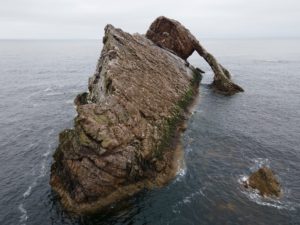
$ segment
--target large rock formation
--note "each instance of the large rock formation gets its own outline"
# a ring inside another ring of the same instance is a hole
[[[267,197],[280,197],[281,193],[281,188],[280,184],[271,169],[266,167],[263,167],[256,171],[257,172],[252,173],[248,180],[244,184],[246,188],[250,187],[259,191],[260,195]]]
[[[208,52],[190,32],[190,31],[177,21],[161,16],[156,19],[151,25],[145,36],[151,40],[159,46],[170,50],[176,54],[180,57],[185,60],[195,51],[206,60],[211,67],[215,75],[212,87],[219,92],[226,95],[232,95],[238,92],[242,92],[244,91],[241,87],[236,84],[231,80],[231,76],[228,70],[219,63],[217,61],[213,55]]]
[[[89,92],[78,95],[75,101],[77,108],[77,115],[74,122],[74,128],[65,130],[59,134],[59,145],[54,155],[54,162],[51,168],[51,177],[50,182],[53,189],[58,194],[67,210],[77,213],[82,213],[95,211],[134,194],[142,189],[164,184],[176,174],[176,158],[174,154],[176,131],[178,126],[184,119],[188,105],[193,99],[196,93],[201,74],[179,57],[159,47],[143,35],[131,35],[115,28],[111,25],[107,25],[105,29],[104,46],[95,73],[89,80]]]

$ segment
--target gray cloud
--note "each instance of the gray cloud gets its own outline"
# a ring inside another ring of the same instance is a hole
[[[149,1],[135,0],[23,0],[1,0],[0,5],[0,38],[20,38],[24,39],[28,38],[65,39],[99,39],[103,34],[103,29],[106,24],[110,23],[127,31],[134,32],[144,33],[150,24],[157,16],[164,15],[179,20],[200,38],[244,38],[267,37],[300,37],[300,2],[297,0],[251,0],[188,0],[184,1],[164,0],[153,0]]]

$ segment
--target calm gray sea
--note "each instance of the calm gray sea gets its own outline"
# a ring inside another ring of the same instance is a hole
[[[232,72],[234,80],[244,88],[245,92],[228,98],[214,93],[208,87],[213,75],[209,68],[199,56],[193,55],[189,61],[207,71],[200,87],[199,101],[188,123],[188,128],[182,137],[185,154],[185,167],[180,171],[174,181],[164,188],[143,192],[126,202],[112,206],[111,210],[90,217],[77,217],[64,212],[49,186],[49,173],[53,153],[58,143],[58,134],[61,130],[71,127],[75,113],[73,100],[77,93],[87,90],[88,77],[93,74],[101,48],[101,41],[0,41],[0,221],[0,225],[97,224],[136,224],[163,225],[169,224],[184,225],[224,224],[262,225],[273,224],[300,225],[300,40],[203,40],[202,44],[210,51]],[[284,194],[281,200],[261,199],[257,194],[245,190],[241,187],[240,180],[262,165],[269,165],[278,176],[283,187]]]

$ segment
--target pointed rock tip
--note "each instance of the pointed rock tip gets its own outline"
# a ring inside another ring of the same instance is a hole
[[[106,33],[107,32],[111,30],[111,29],[115,30],[115,27],[111,24],[107,24],[104,29]]]

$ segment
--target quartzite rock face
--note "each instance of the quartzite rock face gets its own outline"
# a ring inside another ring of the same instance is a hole
[[[212,86],[216,91],[225,95],[232,95],[238,92],[243,92],[244,90],[239,86],[232,81],[231,78],[230,72],[219,63],[212,54],[209,53],[199,42],[191,33],[191,32],[182,25],[178,21],[161,16],[156,19],[151,25],[145,36],[151,40],[159,46],[168,49],[176,54],[180,57],[185,60],[195,51],[202,57],[203,57],[210,66],[215,74],[214,79]]]
[[[262,196],[270,197],[274,196],[276,197],[280,197],[281,193],[281,188],[280,184],[271,169],[270,169],[266,167],[262,167],[257,171],[252,174],[251,175],[248,180],[246,184],[246,187],[250,186],[252,188],[257,189]]]
[[[115,28],[111,25],[107,25],[105,29],[104,46],[95,73],[89,80],[89,93],[79,94],[75,100],[78,115],[75,119],[74,128],[65,130],[59,135],[59,145],[54,155],[54,162],[51,168],[51,186],[58,194],[67,210],[79,213],[91,212],[132,195],[142,189],[165,183],[175,175],[174,152],[169,148],[179,122],[183,120],[187,106],[195,96],[201,74],[191,66],[187,66],[184,60],[159,47],[142,35],[131,35]]]

